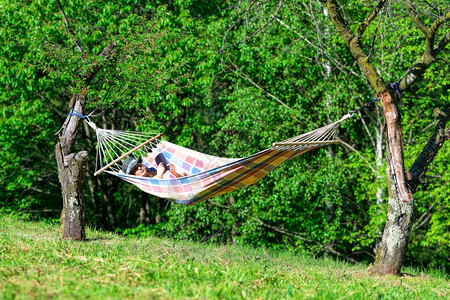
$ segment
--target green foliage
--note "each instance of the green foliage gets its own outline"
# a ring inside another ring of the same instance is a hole
[[[48,95],[55,95],[60,92],[60,86],[67,84],[64,78],[52,79],[44,78],[42,71],[34,68],[33,63],[36,57],[30,37],[40,31],[38,24],[44,20],[42,14],[33,15],[37,10],[34,3],[24,5],[16,2],[2,1],[1,6],[0,21],[2,25],[0,32],[0,38],[4,46],[0,50],[0,105],[1,109],[0,128],[0,142],[2,146],[0,153],[0,188],[1,200],[0,211],[4,212],[33,210],[37,206],[41,206],[54,213],[59,201],[57,181],[53,156],[54,142],[53,135],[57,130],[59,125],[58,115],[50,107],[54,99],[48,99]],[[54,29],[50,26],[43,29],[50,31]],[[39,194],[43,196],[36,198]]]

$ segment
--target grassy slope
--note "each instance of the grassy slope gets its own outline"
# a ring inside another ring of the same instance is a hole
[[[301,299],[306,298],[333,299],[402,298],[415,299],[450,297],[449,277],[444,272],[432,270],[424,274],[411,269],[405,270],[412,275],[400,277],[389,276],[382,278],[369,276],[365,265],[354,265],[329,259],[315,259],[286,252],[278,252],[239,246],[218,246],[166,239],[125,237],[97,231],[88,231],[89,240],[85,242],[61,241],[58,226],[41,223],[27,223],[11,217],[0,216],[0,299],[19,298],[91,298],[95,299],[152,298],[202,298],[233,298]]]

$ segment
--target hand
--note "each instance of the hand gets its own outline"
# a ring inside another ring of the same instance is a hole
[[[169,170],[174,176],[178,178],[179,177],[181,176],[176,172],[176,167],[172,164],[168,164]]]
[[[156,177],[162,179],[163,177],[164,172],[165,174],[165,167],[163,163],[162,162],[158,165],[157,169],[157,173]]]

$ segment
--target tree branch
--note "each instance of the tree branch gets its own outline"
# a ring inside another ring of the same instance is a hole
[[[356,39],[360,39],[364,33],[366,29],[375,18],[386,2],[386,0],[380,0],[376,6],[375,6],[367,17],[363,22],[358,29],[358,33],[356,37]]]
[[[320,245],[321,244],[316,241],[314,241],[303,237],[298,233],[293,233],[288,231],[283,228],[278,227],[270,225],[265,223],[259,219],[255,217],[249,217],[252,219],[256,221],[262,225],[271,229],[275,231],[289,236],[294,237],[302,241]]]
[[[450,11],[448,11],[446,15],[440,17],[434,21],[430,28],[432,32],[436,32],[437,29],[444,23],[448,20],[450,19]]]
[[[332,253],[337,255],[338,256],[345,258],[345,259],[350,261],[354,263],[358,262],[354,259],[347,256],[345,256],[332,248],[333,247],[329,245],[325,245],[324,250],[327,251],[331,252]]]
[[[222,53],[222,57],[224,53],[224,49],[227,48],[226,43],[226,39],[229,32],[237,25],[238,21],[237,21],[234,23],[228,28],[223,37],[222,42],[222,46],[220,50],[219,49],[219,53]],[[240,4],[239,5],[235,11],[235,14],[237,14],[240,9],[241,5],[242,5],[242,1],[238,3]],[[256,1],[255,1],[250,5],[249,9],[254,5]],[[240,20],[240,18],[237,19]]]
[[[328,10],[332,22],[346,44],[349,48],[352,55],[356,61],[360,69],[369,81],[371,85],[374,89],[376,93],[380,93],[386,91],[387,87],[382,78],[378,73],[374,66],[370,61],[368,56],[363,50],[359,39],[352,31],[347,25],[340,12],[341,10],[336,0],[321,0]]]
[[[228,69],[232,71],[234,74],[239,73],[238,76],[248,81],[257,88],[268,95],[268,96],[272,98],[278,102],[287,109],[290,110],[292,110],[292,108],[290,107],[285,103],[267,91],[257,84],[244,73],[243,72],[239,67],[230,61],[230,63],[235,69],[235,70],[234,70],[229,67]],[[299,121],[298,119],[295,120]],[[235,71],[236,70],[237,70],[237,72]]]
[[[422,32],[427,38],[431,38],[431,34],[432,34],[431,30],[427,27],[420,17],[420,16],[415,7],[411,1],[412,0],[407,0],[406,3],[407,6],[411,15],[413,21],[416,25]]]
[[[354,152],[364,160],[367,166],[371,169],[375,176],[378,174],[376,170],[372,167],[370,162],[357,150],[353,147],[338,137],[336,137],[340,144],[348,148]]]
[[[72,37],[72,39],[74,42],[78,50],[82,55],[83,53],[83,51],[81,47],[76,38],[75,34],[70,25],[67,18],[66,17],[64,10],[61,4],[60,0],[56,0],[58,6],[63,18],[64,22],[69,33]]]
[[[434,48],[434,42],[438,30],[441,25],[450,18],[450,12],[447,12],[447,14],[435,20],[430,27],[426,27],[424,24],[416,14],[414,7],[412,5],[411,1],[407,0],[407,4],[412,6],[411,11],[413,20],[420,30],[425,34],[426,38],[426,45],[422,56],[419,61],[410,68],[405,76],[398,81],[398,85],[400,92],[402,92],[408,89],[427,69],[435,60],[442,50],[445,49],[450,40],[450,32],[447,32],[435,48]]]
[[[421,181],[429,165],[434,159],[437,154],[442,147],[445,141],[449,139],[449,134],[450,130],[444,128],[450,117],[450,107],[445,108],[447,109],[442,110],[438,108],[434,110],[435,120],[435,131],[412,166],[409,172],[409,184],[413,193],[415,193],[417,188]]]
[[[85,76],[83,76],[85,80],[87,85],[92,81],[95,76],[100,69],[103,66],[97,63],[92,66],[88,72],[83,75]],[[100,54],[100,57],[107,59],[111,57],[115,52],[115,48],[117,47],[117,42],[115,41],[109,45],[104,48]]]
[[[280,19],[277,16],[276,21],[277,21],[282,25],[289,30],[293,32],[297,35],[310,46],[314,48],[320,53],[326,56],[338,69],[344,73],[345,73],[349,72],[358,77],[361,77],[361,74],[357,73],[353,69],[348,67],[341,61],[336,53],[333,53],[337,56],[336,58],[331,55],[328,51],[325,51],[323,47],[320,47],[306,38],[305,36],[293,29],[288,25]]]
[[[278,13],[281,8],[282,4],[282,0],[280,0],[275,12],[267,22],[261,27],[253,32],[249,37],[237,44],[235,45],[246,42],[253,38],[253,36],[254,36],[261,31],[266,27],[275,19],[278,14]]]
[[[448,32],[441,40],[438,44],[438,46],[433,49],[432,54],[435,57],[445,48],[450,41],[450,32]]]
[[[84,75],[85,83],[80,92],[72,96],[70,101],[69,108],[74,109],[82,113],[84,112],[84,108],[89,84],[94,78],[97,73],[101,68],[103,66],[97,63],[91,69],[91,70]],[[75,141],[77,132],[78,125],[81,119],[76,116],[71,116],[67,116],[65,121],[61,128],[57,133],[58,134],[62,129],[62,149],[67,153],[68,153]],[[110,57],[114,54],[117,42],[113,42],[104,48],[100,55],[102,57],[106,59]]]
[[[330,14],[331,20],[340,34],[344,41],[347,45],[350,45],[350,42],[355,38],[355,34],[352,31],[347,25],[345,21],[342,17],[340,13],[340,8],[336,1],[334,0],[321,0],[321,1],[325,6]]]

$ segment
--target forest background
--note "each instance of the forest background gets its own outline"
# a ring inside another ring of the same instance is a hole
[[[82,78],[92,65],[103,59],[98,55],[109,43],[118,43],[113,58],[106,60],[87,91],[86,112],[99,127],[117,129],[162,132],[166,140],[209,154],[228,157],[244,157],[266,148],[276,142],[316,128],[336,120],[349,111],[374,98],[374,93],[332,25],[321,3],[312,1],[263,1],[259,2],[233,1],[108,1],[62,2],[73,31],[84,52],[79,52],[55,2],[0,0],[0,86],[0,144],[0,214],[18,213],[31,218],[60,218],[62,202],[54,151],[58,132],[67,115],[71,96],[83,87]],[[306,154],[284,164],[255,185],[186,208],[145,194],[134,187],[105,174],[94,177],[95,157],[95,134],[84,124],[75,148],[88,150],[90,162],[85,177],[86,222],[89,226],[131,234],[162,235],[176,238],[281,248],[318,255],[333,255],[353,261],[372,261],[386,220],[387,199],[383,113],[380,105],[376,105],[342,124],[339,133],[341,143]],[[428,169],[426,178],[415,194],[415,217],[405,264],[426,265],[449,268],[450,176],[447,171],[450,149],[445,144]],[[378,70],[394,81],[401,77],[423,51],[423,37],[407,15],[401,1],[391,1],[374,24],[368,27],[366,46]],[[419,81],[402,97],[405,167],[411,166],[433,131],[433,109],[448,106],[449,92],[449,55],[446,49],[439,58],[445,62],[433,64]],[[343,13],[351,20],[360,20],[371,10],[370,1],[354,0],[342,5]],[[435,1],[429,11],[424,0],[424,13],[433,16],[449,9],[447,1]]]

